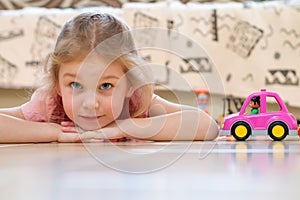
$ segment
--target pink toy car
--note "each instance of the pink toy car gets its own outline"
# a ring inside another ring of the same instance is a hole
[[[273,140],[278,141],[282,140],[288,135],[300,135],[298,132],[298,126],[297,121],[294,115],[288,112],[288,110],[284,103],[277,93],[272,92],[268,92],[264,89],[261,89],[261,91],[252,94],[248,96],[241,108],[239,113],[232,114],[224,118],[221,123],[220,132],[221,135],[232,135],[236,140],[243,141],[247,139],[251,135],[257,135],[268,134]],[[266,102],[270,100],[275,103],[277,109],[270,111],[266,108],[268,107]],[[259,99],[258,105],[254,106],[253,107],[250,113],[247,113],[248,105],[253,105],[255,100],[255,99]]]

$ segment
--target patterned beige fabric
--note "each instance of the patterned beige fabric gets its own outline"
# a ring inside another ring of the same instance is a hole
[[[74,8],[92,6],[109,6],[119,8],[121,8],[124,3],[131,2],[156,3],[154,2],[168,1],[166,0],[0,0],[0,10],[6,10],[21,9],[25,7],[35,7],[56,8]],[[201,2],[199,3],[208,2],[229,2],[231,1],[240,2],[245,0],[177,0],[183,3],[194,2]]]
[[[120,8],[122,5],[126,0],[0,0],[0,9],[3,10],[21,9],[25,7],[36,7],[55,8],[74,8],[86,6],[108,6]]]

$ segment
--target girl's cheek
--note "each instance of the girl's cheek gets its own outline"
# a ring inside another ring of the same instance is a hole
[[[125,106],[127,106],[128,107],[129,106],[124,104],[124,100],[120,100],[119,102],[114,102],[112,105],[112,115],[113,115],[115,119],[119,117],[122,114],[120,113],[127,112],[130,110],[128,108],[127,110]]]
[[[63,103],[65,111],[68,117],[73,121],[74,121],[74,117],[79,109],[80,107],[78,100],[73,96],[69,96]]]

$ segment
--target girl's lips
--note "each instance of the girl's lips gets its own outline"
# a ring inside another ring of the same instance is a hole
[[[103,116],[98,115],[100,116],[85,116],[81,115],[80,117],[86,120],[97,120],[101,117]]]

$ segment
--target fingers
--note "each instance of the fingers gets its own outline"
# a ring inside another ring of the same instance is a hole
[[[117,128],[116,127],[112,128],[103,128],[98,130],[92,131],[86,131],[80,130],[80,128],[76,126],[73,122],[69,121],[63,121],[62,123],[61,121],[62,133],[61,132],[60,137],[59,141],[64,142],[79,142],[100,141],[104,141],[108,140],[112,142],[119,142],[126,141],[125,135]]]
[[[77,130],[76,127],[66,127],[62,126],[62,130],[63,132],[72,133],[76,132],[77,134]]]
[[[65,143],[72,142],[72,143],[75,142],[81,142],[81,141],[80,137],[78,133],[67,133],[63,132],[61,133],[60,133],[58,141],[61,142]]]
[[[62,132],[59,137],[59,141],[62,142],[81,142],[79,135],[74,123],[71,121],[63,121],[62,123],[61,121]]]
[[[92,131],[87,131],[80,134],[80,138],[83,140],[90,139],[98,139],[114,141],[118,141],[122,138],[124,138],[124,135],[120,134],[119,132],[114,129],[104,129],[106,128],[98,130]]]
[[[62,131],[65,132],[78,132],[78,131],[75,125],[72,121],[63,121],[62,123],[61,121]]]
[[[94,131],[90,131],[82,132],[84,133],[80,134],[80,137],[82,140],[87,139],[107,139],[105,135],[103,134],[101,130],[98,130]]]
[[[61,126],[75,126],[74,122],[70,121],[62,121],[61,124]]]

